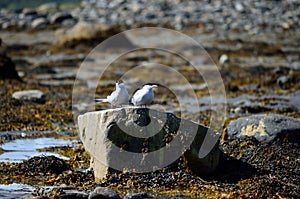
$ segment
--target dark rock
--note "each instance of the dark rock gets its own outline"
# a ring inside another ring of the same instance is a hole
[[[20,81],[22,81],[17,72],[15,68],[15,64],[14,63],[11,59],[11,58],[3,54],[0,54],[0,79],[16,79]]]
[[[54,156],[48,156],[40,157],[36,156],[34,157],[24,161],[23,165],[20,165],[21,168],[22,166],[23,171],[32,172],[38,172],[43,173],[45,174],[49,172],[52,173],[59,174],[66,170],[69,170],[70,168],[69,166],[65,161],[58,158]]]
[[[149,198],[149,197],[147,193],[148,192],[142,192],[138,193],[130,193],[126,194],[124,198],[122,199],[142,199]]]
[[[259,141],[266,141],[268,142],[273,140],[274,138],[279,137],[287,136],[292,141],[299,142],[300,122],[300,120],[282,115],[274,114],[261,114],[257,115],[254,115],[246,117],[243,117],[231,122],[227,127],[227,133],[230,138],[239,138],[247,136],[255,137]]]
[[[94,191],[89,194],[88,199],[121,199],[119,195],[113,190],[109,188],[105,187],[96,187]]]
[[[50,23],[53,24],[62,23],[64,20],[71,19],[73,18],[71,14],[64,12],[59,12],[57,13],[56,13],[50,17]]]

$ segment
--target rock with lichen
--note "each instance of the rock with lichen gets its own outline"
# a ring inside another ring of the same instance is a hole
[[[287,117],[283,115],[275,114],[257,114],[259,115],[254,115],[246,117],[242,117],[236,120],[231,122],[227,127],[227,133],[230,138],[239,138],[247,136],[254,137],[259,141],[271,141],[277,137],[287,137],[294,141],[299,142],[300,120],[295,118]]]

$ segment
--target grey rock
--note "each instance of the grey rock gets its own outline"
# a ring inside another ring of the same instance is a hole
[[[119,195],[113,190],[109,188],[105,187],[96,187],[94,191],[89,194],[88,199],[121,199]]]
[[[15,24],[14,23],[10,21],[5,21],[7,22],[3,22],[2,25],[2,29],[8,29],[14,27]]]
[[[300,110],[300,99],[299,101],[300,97],[300,90],[295,91],[297,92],[292,93],[289,95],[290,103],[291,104],[298,110]]]
[[[62,26],[65,27],[70,27],[74,26],[77,22],[78,21],[74,18],[70,18],[72,19],[66,19],[62,22]]]
[[[44,93],[42,91],[38,90],[26,90],[22,91],[17,91],[12,94],[12,97],[16,99],[23,100],[34,100],[32,99],[37,100],[35,99],[40,100],[44,97]]]
[[[42,28],[46,27],[49,22],[48,21],[46,18],[41,17],[39,18],[38,18],[32,21],[31,26],[31,27],[35,29],[38,28]]]
[[[148,192],[141,192],[137,193],[127,193],[123,199],[142,199],[149,198],[148,194],[146,193]]]
[[[201,175],[213,172],[218,165],[219,161],[220,153],[216,142],[204,143],[204,139],[214,139],[217,134],[213,132],[209,133],[208,128],[194,122],[181,119],[170,113],[165,113],[150,109],[129,107],[125,108],[111,109],[101,111],[89,112],[79,116],[78,118],[79,134],[85,148],[91,154],[91,168],[93,168],[95,178],[99,180],[105,177],[109,172],[109,167],[121,171],[125,170],[139,172],[147,172],[168,166],[179,158],[184,154],[188,167],[197,174]],[[205,155],[199,157],[199,151],[203,144]]]
[[[241,3],[237,2],[237,4],[236,2],[234,6],[237,11],[242,12],[244,11],[244,7]]]
[[[291,65],[294,70],[300,70],[300,61],[295,61],[297,62],[293,62]]]
[[[300,120],[295,118],[287,117],[283,115],[275,114],[260,114],[258,115],[254,115],[240,118],[231,122],[227,127],[227,133],[231,139],[237,138],[241,138],[247,136],[255,137],[259,141],[264,141],[271,142],[274,138],[279,137],[286,136],[295,142],[299,142]]]
[[[287,88],[287,83],[289,83],[290,79],[288,76],[282,76],[278,78],[276,82],[279,87],[285,89],[283,88]]]

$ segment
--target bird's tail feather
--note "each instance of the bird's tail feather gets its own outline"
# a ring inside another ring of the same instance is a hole
[[[96,102],[100,103],[104,102],[108,102],[108,99],[104,98],[106,99],[95,99]]]

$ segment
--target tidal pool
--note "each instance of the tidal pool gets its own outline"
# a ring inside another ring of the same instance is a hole
[[[21,184],[13,183],[12,184],[4,185],[5,184],[0,184],[0,198],[4,199],[19,198],[23,198],[27,195],[31,194],[35,189],[34,187],[25,184]]]
[[[69,146],[73,145],[72,141],[71,140],[67,140],[52,138],[46,137],[48,138],[19,139],[13,140],[5,143],[1,145],[0,146],[3,150],[3,152],[0,156],[0,162],[21,162],[35,156],[48,156],[53,155],[59,158],[66,160],[70,159],[69,158],[55,153],[53,152],[41,152],[37,151],[37,149],[50,147],[56,147]]]

